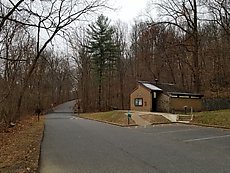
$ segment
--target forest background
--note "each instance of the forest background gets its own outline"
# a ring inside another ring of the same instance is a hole
[[[129,109],[129,95],[136,86],[138,80],[153,81],[157,79],[162,83],[173,83],[186,90],[204,94],[206,98],[229,98],[230,88],[230,2],[226,0],[204,0],[200,1],[192,0],[174,0],[155,2],[150,3],[153,9],[159,14],[157,18],[152,18],[151,13],[146,13],[146,20],[135,21],[129,30],[126,23],[116,22],[112,23],[105,15],[101,15],[104,9],[108,7],[105,1],[97,0],[86,1],[76,0],[62,1],[58,0],[42,1],[31,1],[27,0],[13,1],[1,0],[0,5],[0,48],[1,52],[0,59],[0,121],[10,122],[18,119],[23,115],[32,113],[38,107],[44,110],[48,109],[51,105],[78,98],[83,112],[104,111],[114,109]],[[66,40],[62,43],[69,50],[60,52],[53,48],[55,37],[61,37]],[[88,25],[82,25],[82,22],[88,22]]]

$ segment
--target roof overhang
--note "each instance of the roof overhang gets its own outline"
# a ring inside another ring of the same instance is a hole
[[[198,97],[202,98],[204,95],[196,93],[189,93],[175,92],[168,92],[168,95],[171,96],[189,96]]]

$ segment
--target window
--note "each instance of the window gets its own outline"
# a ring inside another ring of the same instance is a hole
[[[134,102],[134,105],[137,106],[143,106],[143,98],[136,98]]]
[[[196,96],[191,96],[192,99],[200,99],[200,97]]]
[[[189,96],[179,96],[179,98],[189,98]]]

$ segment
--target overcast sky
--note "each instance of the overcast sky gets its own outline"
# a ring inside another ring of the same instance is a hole
[[[150,0],[110,0],[110,4],[111,4],[113,8],[117,8],[117,10],[115,12],[111,11],[106,14],[105,15],[109,17],[112,20],[120,20],[127,23],[132,23],[134,20],[135,19],[143,17],[144,12],[145,13],[147,5],[147,2]]]

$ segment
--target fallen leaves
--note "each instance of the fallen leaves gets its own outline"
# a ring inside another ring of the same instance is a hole
[[[0,147],[1,145],[0,152],[0,173],[32,173],[37,172],[38,167],[38,163],[40,151],[40,146],[43,133],[44,125],[44,119],[41,119],[38,123],[35,117],[30,118],[26,119],[17,123],[16,126],[0,132]]]

